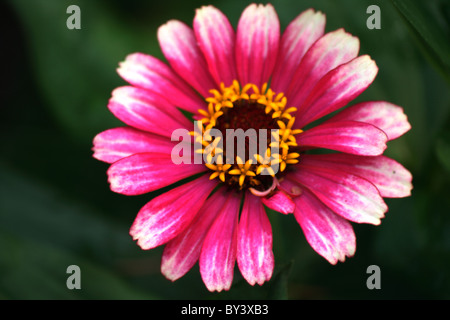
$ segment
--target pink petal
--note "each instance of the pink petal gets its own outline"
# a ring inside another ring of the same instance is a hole
[[[144,206],[139,212],[130,230],[130,234],[140,247],[145,250],[151,249],[167,242],[175,237],[188,227],[202,206],[208,196],[217,184],[212,181],[205,175],[197,179],[173,189],[153,199]]]
[[[249,284],[253,285],[257,282],[260,286],[266,281],[270,280],[274,267],[274,257],[272,249],[272,231],[270,223],[263,206],[259,198],[247,192],[245,198],[238,229],[237,261],[240,271]]]
[[[214,81],[208,71],[208,67],[204,57],[197,43],[193,30],[183,23],[175,20],[171,20],[158,29],[158,39],[164,55],[174,70],[188,83],[202,95],[206,97],[210,96],[209,90],[216,88]]]
[[[338,121],[330,123],[324,123],[302,133],[297,136],[297,142],[300,147],[305,148],[311,147],[316,148],[323,148],[350,153],[359,155],[374,156],[381,155],[386,148],[387,137],[385,133],[376,127],[367,123],[352,121]]]
[[[116,161],[134,154],[139,153],[150,152],[170,154],[175,145],[175,143],[164,137],[129,127],[120,127],[107,130],[98,134],[93,141],[94,158],[108,163],[112,163]]]
[[[308,165],[304,165],[300,162],[288,178],[301,184],[307,188],[334,212],[351,221],[359,223],[369,223],[377,225],[381,223],[380,219],[384,217],[387,207],[375,186],[365,179],[353,174],[340,171],[327,167],[319,167]]]
[[[125,61],[120,63],[118,70],[117,70],[121,77],[134,86],[149,90],[160,95],[173,105],[193,113],[197,112],[199,108],[205,108],[206,104],[204,100],[188,85],[172,71],[172,69],[164,63],[154,57],[140,53],[135,53],[127,56]]]
[[[280,190],[277,190],[273,195],[269,197],[264,197],[260,199],[262,199],[262,203],[271,209],[279,212],[285,214],[293,213],[295,206],[294,202],[293,202],[291,197],[287,194]]]
[[[204,6],[197,10],[193,25],[196,38],[199,46],[205,57],[211,74],[218,85],[222,82],[227,86],[231,85],[233,81],[237,78],[235,59],[235,33],[227,17],[219,10],[212,6]]]
[[[378,71],[376,64],[368,55],[362,55],[346,63],[341,65],[327,73],[315,86],[307,97],[297,113],[296,122],[296,126],[302,128],[307,124],[324,116],[344,106],[358,96],[372,83]]]
[[[321,255],[332,264],[336,264],[339,261],[345,261],[346,256],[350,257],[354,255],[356,248],[356,238],[351,224],[343,218],[334,213],[312,194],[308,191],[304,190],[303,194],[295,199],[296,207],[294,214],[297,221],[300,225],[308,242],[315,251]]]
[[[180,278],[189,271],[199,258],[204,239],[211,225],[223,207],[227,199],[226,193],[221,189],[215,192],[204,204],[191,224],[188,228],[166,244],[162,257],[161,272],[170,280],[174,281]]]
[[[171,137],[173,131],[180,128],[186,128],[191,129],[192,123],[177,109],[161,97],[158,97],[146,90],[129,86],[116,88],[109,102],[108,107],[113,114],[119,119],[128,125],[149,132],[155,133],[167,137]]]
[[[371,124],[379,128],[385,132],[388,137],[388,140],[393,140],[399,137],[411,129],[411,126],[408,121],[406,116],[403,112],[403,108],[400,107],[388,102],[382,101],[372,101],[368,102],[363,102],[347,108],[343,110],[328,120],[328,122],[347,120],[366,122]]]
[[[302,194],[302,188],[296,183],[288,179],[285,178],[280,180],[279,189],[287,195],[292,199],[293,199]],[[294,202],[294,206],[295,208],[295,204]]]
[[[204,241],[199,260],[200,271],[202,279],[209,291],[217,291],[228,290],[231,286],[233,278],[235,261],[236,260],[237,240],[238,220],[240,201],[240,196],[234,192],[230,192],[225,205],[219,215],[210,228]]]
[[[112,164],[107,172],[111,190],[115,192],[127,195],[137,195],[147,193],[169,185],[180,180],[191,176],[206,170],[206,166],[199,164],[175,164],[172,160],[171,154],[163,153],[153,153],[139,153],[120,160]]]
[[[238,75],[241,84],[253,83],[259,86],[268,81],[274,67],[277,58],[280,34],[280,29],[278,17],[272,5],[262,5],[250,4],[243,12],[238,23],[237,31],[236,50],[236,59]]]
[[[292,78],[304,55],[314,42],[323,35],[325,27],[325,15],[320,12],[315,12],[312,8],[303,12],[288,25],[281,38],[279,54],[275,68],[272,77],[271,88],[276,92],[282,92],[286,93],[288,87],[292,80]]]
[[[331,70],[357,57],[359,49],[359,39],[345,32],[342,28],[341,29],[328,33],[315,42],[305,55],[299,66],[296,70],[286,95],[288,97],[289,105],[297,106],[301,106],[319,80],[327,74]]]
[[[303,165],[310,165],[318,167],[325,167],[357,175],[373,183],[379,191],[382,197],[397,198],[406,197],[411,195],[412,185],[412,177],[411,173],[396,161],[384,156],[370,157],[358,156],[346,154],[325,154],[321,155],[303,155],[301,160]]]

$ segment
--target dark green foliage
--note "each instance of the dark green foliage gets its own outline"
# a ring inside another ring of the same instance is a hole
[[[450,299],[450,185],[449,4],[446,0],[424,1],[385,1],[283,0],[273,1],[283,28],[302,11],[310,7],[323,11],[327,17],[326,32],[342,27],[361,39],[361,54],[370,54],[381,70],[373,84],[357,101],[384,100],[403,106],[413,129],[398,140],[389,143],[387,155],[399,161],[414,174],[414,191],[409,199],[388,199],[389,211],[380,226],[355,225],[357,248],[355,257],[333,267],[311,249],[294,217],[269,212],[273,230],[276,265],[273,280],[262,286],[249,287],[236,268],[234,285],[228,293],[209,293],[203,284],[196,266],[183,278],[173,283],[165,279],[159,271],[162,248],[146,251],[140,250],[127,233],[138,211],[154,194],[132,197],[121,196],[110,191],[106,179],[107,165],[92,158],[92,139],[98,132],[121,125],[106,108],[111,91],[124,83],[114,70],[127,54],[140,51],[162,58],[156,38],[157,27],[170,19],[178,19],[191,24],[196,8],[207,3],[181,0],[159,1],[117,0],[113,1],[12,0],[0,3],[2,42],[2,97],[0,174],[0,299],[336,299]],[[248,1],[220,0],[212,3],[227,14],[235,26]],[[75,263],[81,267],[82,290],[66,289],[66,267]],[[66,8],[75,2],[81,7],[82,30],[68,30]],[[367,267],[373,264],[381,266],[382,290],[367,290]],[[372,4],[380,5],[382,19],[380,30],[368,30],[366,8]]]

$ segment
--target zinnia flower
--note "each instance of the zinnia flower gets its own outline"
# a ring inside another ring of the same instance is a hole
[[[107,173],[112,191],[127,195],[144,194],[183,181],[177,186],[151,200],[139,212],[129,232],[142,249],[151,249],[165,244],[160,271],[172,281],[184,276],[198,260],[203,281],[210,291],[228,290],[231,285],[236,261],[242,275],[251,285],[263,283],[271,278],[274,267],[271,226],[264,206],[285,214],[294,214],[310,246],[333,265],[355,254],[356,245],[352,222],[378,225],[388,209],[383,198],[410,196],[412,176],[401,164],[382,155],[389,140],[395,139],[411,129],[402,108],[385,101],[362,102],[348,107],[320,122],[315,121],[342,108],[362,93],[373,81],[379,69],[368,55],[358,56],[359,40],[342,29],[325,33],[325,15],[310,8],[293,20],[281,36],[278,17],[272,5],[251,4],[242,13],[235,32],[226,16],[212,5],[197,9],[192,28],[179,21],[171,20],[158,29],[158,39],[167,64],[153,57],[140,53],[131,54],[119,65],[118,74],[131,85],[114,89],[108,107],[111,112],[128,126],[108,130],[97,135],[94,140],[94,157],[111,165]],[[246,140],[246,147],[257,144],[264,147],[262,152],[234,156],[222,147],[229,138],[225,129],[270,130],[269,136],[257,142]],[[197,143],[193,153],[202,157],[202,163],[174,163],[172,156],[178,142],[171,139],[173,131],[184,128]],[[206,139],[212,128],[223,134],[221,139]],[[197,121],[197,127],[187,116],[190,112]],[[309,150],[324,149],[320,154]]]

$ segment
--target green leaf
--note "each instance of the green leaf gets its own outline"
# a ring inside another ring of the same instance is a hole
[[[448,134],[447,137],[440,137],[437,142],[436,145],[436,154],[438,159],[442,166],[446,169],[449,174],[450,172],[450,134]]]
[[[127,277],[119,267],[121,262],[128,260],[135,246],[126,230],[101,219],[101,214],[92,209],[82,205],[81,201],[74,203],[62,194],[42,183],[36,182],[18,173],[12,168],[0,162],[0,178],[2,182],[0,186],[0,275],[0,293],[10,299],[152,299],[154,296],[134,287],[128,282]],[[69,276],[66,272],[69,265],[78,265],[81,270],[81,290],[69,290],[66,285],[66,281]]]
[[[33,241],[4,233],[0,237],[2,254],[0,256],[0,269],[2,273],[1,289],[9,299],[122,299],[150,299],[153,297],[131,287],[128,283],[106,268],[83,257],[54,246]],[[81,289],[67,289],[66,280],[72,274],[66,270],[69,265],[76,265],[80,267],[80,277]]]
[[[450,43],[448,40],[450,36],[450,32],[448,22],[444,16],[443,11],[448,10],[444,1],[424,1],[402,0],[390,0],[405,20],[418,41],[427,58],[428,58],[447,80],[450,84]]]
[[[101,130],[122,124],[106,109],[113,88],[126,84],[116,72],[119,63],[130,53],[138,51],[152,54],[158,48],[156,38],[156,28],[150,18],[144,27],[133,28],[133,22],[122,16],[117,16],[106,2],[81,0],[77,1],[81,14],[81,29],[67,29],[66,22],[71,15],[65,11],[74,1],[62,0],[47,0],[41,1],[15,0],[10,2],[22,23],[26,35],[29,55],[34,68],[35,80],[43,94],[44,101],[60,124],[69,133],[79,139],[91,138]]]
[[[289,275],[291,271],[293,264],[293,260],[281,267],[275,274],[272,279],[270,283],[270,287],[268,297],[268,299],[280,300],[284,300],[288,299],[288,283]]]

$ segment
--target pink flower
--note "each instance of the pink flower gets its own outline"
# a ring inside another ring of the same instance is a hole
[[[325,15],[310,8],[291,22],[281,36],[278,18],[273,6],[251,4],[244,10],[235,31],[224,14],[210,5],[197,10],[192,29],[180,21],[169,21],[158,29],[158,39],[168,65],[153,57],[139,53],[131,54],[120,65],[118,73],[131,85],[114,89],[108,106],[111,112],[128,126],[107,130],[94,138],[94,157],[111,164],[107,174],[112,191],[128,195],[144,194],[170,185],[186,178],[190,180],[154,198],[140,210],[129,232],[142,249],[150,249],[165,244],[160,271],[172,281],[184,276],[198,260],[203,281],[210,291],[228,290],[232,284],[235,262],[248,283],[261,285],[271,278],[274,266],[271,226],[264,205],[284,214],[293,213],[311,247],[333,265],[355,254],[355,235],[350,222],[379,224],[388,208],[383,199],[410,196],[412,176],[401,164],[382,155],[388,141],[398,138],[411,128],[401,108],[386,101],[363,102],[348,107],[319,124],[315,121],[345,106],[363,92],[373,81],[379,69],[368,55],[358,56],[360,40],[341,29],[324,34]],[[247,153],[244,159],[232,156],[212,142],[204,142],[194,151],[210,155],[200,164],[174,163],[171,158],[172,151],[178,142],[171,141],[172,131],[183,128],[193,133],[195,141],[204,137],[195,132],[193,124],[178,108],[194,114],[194,119],[200,120],[200,134],[214,128],[225,134],[225,129],[278,129],[273,137],[280,148],[276,150],[272,142],[263,143],[265,152],[258,154]],[[321,148],[338,152],[311,154],[309,150]],[[272,165],[279,166],[279,171],[272,170]]]

